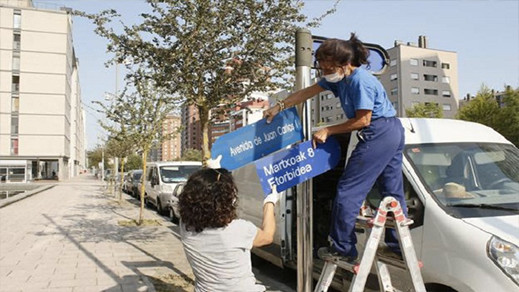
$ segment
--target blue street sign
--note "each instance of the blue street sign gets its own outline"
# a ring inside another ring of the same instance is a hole
[[[290,108],[281,112],[272,119],[271,123],[267,124],[266,119],[262,119],[256,122],[219,137],[212,146],[211,153],[212,159],[216,160],[220,160],[220,166],[229,170],[233,170],[252,162],[287,146],[302,140],[303,136],[301,124],[295,108]],[[218,157],[221,156],[221,161]]]
[[[311,140],[306,141],[297,145],[292,148],[283,150],[263,158],[255,162],[257,173],[265,195],[268,195],[271,191],[271,184],[275,184],[278,191],[282,191],[296,185],[325,172],[336,166],[340,159],[341,149],[337,140],[333,137],[328,137],[325,143],[317,144],[317,148],[313,149]]]

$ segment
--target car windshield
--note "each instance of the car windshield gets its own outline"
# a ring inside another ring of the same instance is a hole
[[[160,167],[160,173],[162,181],[166,183],[178,182],[187,181],[190,175],[202,167],[198,165],[182,165],[180,166],[164,166]]]
[[[450,213],[461,217],[484,216],[493,216],[497,213],[519,214],[519,149],[511,145],[503,144],[473,143],[459,143],[457,144],[442,144],[410,145],[405,148],[405,155],[421,178],[429,192],[435,197],[442,207],[449,209]]]

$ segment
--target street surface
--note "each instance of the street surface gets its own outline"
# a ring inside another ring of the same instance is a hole
[[[193,291],[192,283],[194,278],[190,266],[185,257],[179,237],[178,226],[169,221],[166,217],[159,216],[154,210],[144,209],[144,218],[159,224],[138,227],[119,225],[138,218],[139,210],[136,200],[125,194],[120,201],[105,190],[103,182],[95,179],[92,175],[84,174],[70,180],[58,183],[55,187],[13,203],[0,209],[0,291],[111,291]],[[289,273],[262,261],[255,261],[254,272],[258,280],[268,287],[268,291],[295,291],[295,272]]]

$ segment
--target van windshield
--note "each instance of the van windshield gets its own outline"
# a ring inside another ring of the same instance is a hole
[[[190,175],[202,167],[198,165],[182,165],[180,166],[164,166],[160,167],[160,173],[162,181],[166,183],[178,182],[187,181]]]
[[[506,215],[519,213],[519,149],[511,145],[503,144],[473,143],[458,143],[456,144],[440,144],[408,145],[405,150],[405,155],[421,178],[429,192],[444,208],[448,208],[451,214],[462,217]]]

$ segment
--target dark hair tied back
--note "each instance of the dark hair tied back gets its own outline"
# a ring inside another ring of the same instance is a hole
[[[368,63],[369,50],[366,49],[361,41],[356,37],[355,33],[352,33],[348,41],[337,39],[327,39],[320,45],[315,54],[316,60],[320,62],[325,61],[334,63],[335,66],[344,66],[349,64],[358,67]]]
[[[354,66],[359,67],[364,64],[368,63],[369,50],[367,50],[363,44],[357,37],[355,33],[351,33],[350,38],[348,42],[349,42],[354,52],[354,55],[350,63]]]

